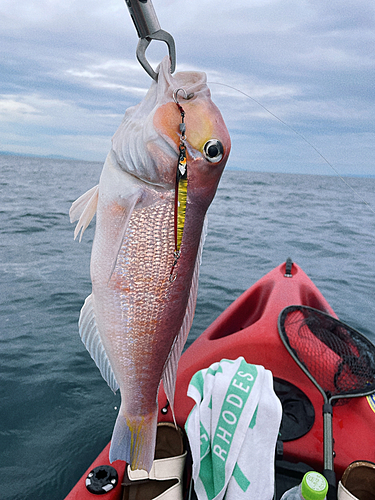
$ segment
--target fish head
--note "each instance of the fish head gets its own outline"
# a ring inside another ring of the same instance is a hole
[[[202,72],[181,72],[171,76],[169,58],[165,57],[158,69],[158,82],[153,82],[144,100],[138,105],[127,110],[123,122],[112,139],[112,149],[121,168],[147,183],[171,189],[175,188],[177,166],[182,136],[180,126],[182,121],[181,108],[184,113],[183,120],[186,126],[185,140],[188,177],[189,199],[205,200],[208,206],[212,200],[230,152],[230,137],[220,111],[213,102],[206,81],[206,75]],[[183,91],[176,92],[179,88]]]
[[[185,140],[189,199],[205,200],[209,204],[212,200],[229,155],[231,145],[229,133],[219,110],[210,98],[210,92],[205,84],[204,88],[194,92],[189,92],[194,95],[188,100],[181,99],[179,103],[185,113],[184,121],[186,127]],[[175,102],[171,101],[161,106],[154,115],[154,127],[174,151],[178,152],[181,141],[181,133],[178,127],[182,120],[180,110]],[[174,157],[171,167],[174,178],[176,170],[178,157]],[[205,75],[201,73],[201,79],[205,79]]]

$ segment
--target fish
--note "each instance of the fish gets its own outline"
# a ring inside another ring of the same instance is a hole
[[[206,212],[213,199],[230,151],[230,137],[221,113],[212,100],[205,73],[196,71],[181,72],[171,75],[170,61],[167,55],[158,66],[158,76],[140,103],[126,110],[123,120],[112,139],[112,146],[104,164],[99,183],[75,201],[70,208],[70,220],[77,223],[73,236],[80,238],[96,213],[96,224],[91,256],[90,270],[92,289],[80,312],[79,331],[82,340],[110,388],[121,393],[121,403],[111,440],[109,461],[124,460],[134,469],[151,470],[154,456],[157,422],[157,396],[161,381],[173,412],[173,406],[177,366],[192,323],[197,297],[199,269],[206,230]],[[181,170],[178,181],[178,166]]]

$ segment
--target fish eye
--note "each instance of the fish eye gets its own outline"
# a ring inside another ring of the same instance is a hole
[[[224,149],[222,144],[219,140],[215,139],[211,139],[206,142],[203,147],[203,154],[206,159],[210,162],[212,163],[216,163],[220,162],[222,158],[224,153]]]

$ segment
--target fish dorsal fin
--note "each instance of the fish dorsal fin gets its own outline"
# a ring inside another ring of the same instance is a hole
[[[88,226],[95,214],[97,209],[99,186],[100,185],[96,185],[78,198],[72,205],[69,212],[71,222],[78,220],[74,233],[74,238],[75,240],[81,230],[79,241],[81,241],[83,234],[85,230]]]
[[[81,311],[79,321],[79,330],[81,339],[100,371],[105,380],[115,394],[119,387],[117,382],[104,347],[102,343],[99,331],[97,327],[93,306],[92,295],[90,294],[86,299]]]
[[[180,330],[172,349],[163,373],[163,384],[165,393],[171,406],[172,412],[174,418],[174,397],[178,363],[188,336],[194,316],[198,289],[199,273],[204,243],[207,233],[207,216],[204,222],[199,246],[196,259],[192,280],[188,302],[183,322]]]

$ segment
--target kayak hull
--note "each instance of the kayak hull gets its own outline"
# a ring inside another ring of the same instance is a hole
[[[194,404],[193,400],[187,397],[187,388],[194,373],[224,358],[233,359],[243,356],[248,363],[261,365],[272,371],[274,377],[295,385],[307,396],[315,409],[315,420],[310,430],[303,436],[283,443],[283,458],[291,462],[304,462],[314,469],[321,472],[323,468],[323,420],[322,413],[323,399],[319,391],[293,360],[280,339],[277,327],[278,317],[282,309],[290,305],[307,305],[336,317],[331,307],[318,289],[298,265],[293,264],[291,273],[284,263],[274,269],[252,286],[230,305],[184,353],[179,363],[176,386],[175,407],[176,422],[182,429]],[[343,405],[335,406],[333,410],[333,429],[335,458],[334,462],[336,474],[339,479],[346,467],[356,459],[375,461],[375,404],[370,396],[350,399]],[[159,391],[159,421],[173,422],[173,417],[162,386]],[[86,472],[65,500],[92,498],[85,488]],[[88,471],[96,465],[108,464],[108,445]],[[107,499],[116,500],[121,498],[121,486],[106,494]],[[112,464],[118,471],[120,480],[123,476],[125,463],[120,461]]]

